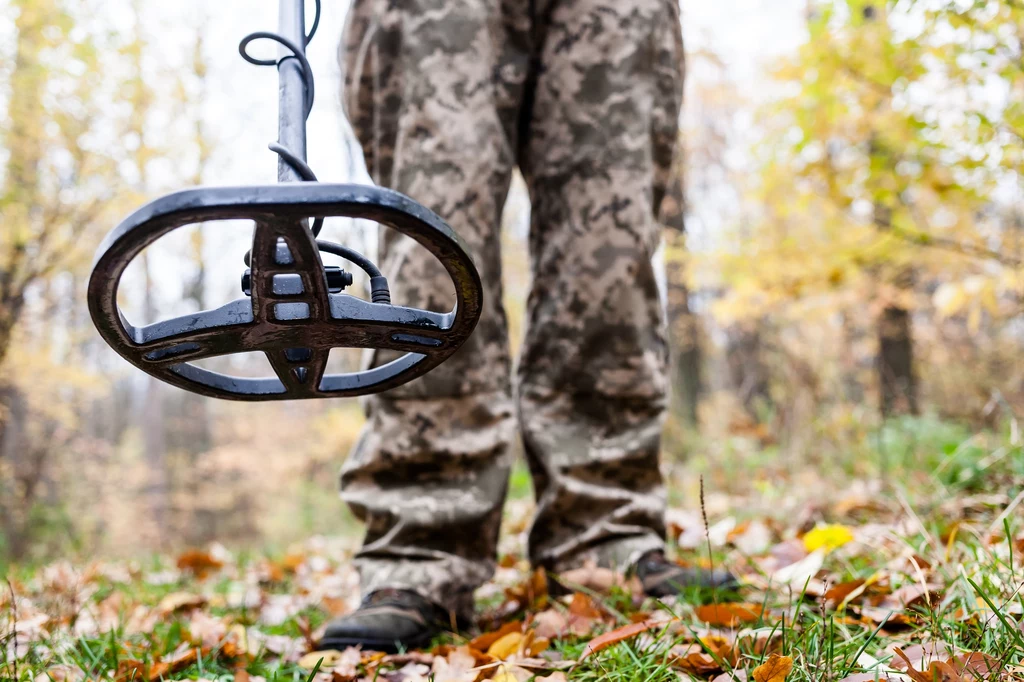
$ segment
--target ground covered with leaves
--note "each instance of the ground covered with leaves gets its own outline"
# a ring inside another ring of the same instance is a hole
[[[353,539],[313,538],[284,552],[262,554],[230,551],[220,544],[149,561],[81,561],[11,571],[0,595],[0,680],[209,680],[240,682],[354,682],[361,679],[395,682],[508,682],[580,680],[647,681],[698,680],[771,682],[905,680],[913,682],[1024,679],[1024,456],[1016,433],[925,445],[935,452],[885,460],[886,476],[844,477],[842,465],[830,479],[791,475],[782,485],[771,467],[741,495],[716,492],[709,472],[708,490],[669,512],[671,547],[681,563],[726,566],[743,579],[738,593],[695,592],[673,600],[643,599],[634,580],[589,565],[559,577],[576,592],[558,599],[547,594],[549,576],[532,570],[523,557],[523,538],[532,508],[514,480],[496,578],[478,591],[479,618],[475,631],[443,637],[428,649],[389,655],[366,650],[320,651],[317,637],[328,620],[358,606],[358,579],[351,566]],[[701,481],[699,460],[669,478]]]

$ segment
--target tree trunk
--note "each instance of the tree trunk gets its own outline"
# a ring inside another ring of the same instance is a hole
[[[144,435],[145,458],[148,470],[150,507],[157,534],[157,544],[162,547],[168,534],[168,516],[170,489],[165,428],[165,414],[161,381],[147,375],[141,427]],[[153,296],[153,284],[148,254],[142,253],[145,280],[144,305],[147,324],[156,321],[155,302]]]
[[[908,310],[895,306],[887,306],[878,320],[879,347],[878,366],[881,403],[881,412],[884,417],[905,414],[918,414],[916,377],[914,372],[911,316]]]
[[[690,306],[689,292],[686,280],[685,253],[685,240],[682,233],[673,233],[666,239],[670,253],[666,261],[667,316],[670,338],[672,375],[672,411],[690,426],[696,428],[698,424],[698,404],[701,387],[701,368],[702,354],[700,344],[700,323]]]
[[[764,410],[771,407],[769,373],[763,359],[761,332],[759,321],[748,325],[739,325],[729,330],[726,357],[731,384],[747,413],[755,422],[760,422],[764,415]]]

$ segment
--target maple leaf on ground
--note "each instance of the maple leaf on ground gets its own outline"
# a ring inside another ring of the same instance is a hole
[[[788,656],[782,656],[778,654],[771,654],[767,660],[752,671],[752,675],[754,682],[784,682],[793,669],[793,659]]]

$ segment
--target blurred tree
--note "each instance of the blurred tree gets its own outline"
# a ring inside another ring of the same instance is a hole
[[[68,368],[53,365],[45,338],[30,356],[17,348],[17,329],[36,286],[66,267],[80,263],[110,196],[110,177],[115,174],[114,160],[91,137],[104,106],[98,63],[100,57],[94,33],[79,28],[68,6],[58,0],[13,0],[15,39],[13,64],[9,71],[7,107],[1,139],[7,158],[0,181],[0,335],[0,517],[9,551],[16,556],[24,551],[34,509],[51,454],[63,444],[56,431],[72,417],[61,405],[40,398],[54,375],[63,375],[65,382],[72,382],[75,374]],[[42,410],[36,423],[29,423],[33,410]]]
[[[1021,43],[1024,9],[1004,2],[902,2],[875,0],[818,0],[808,13],[809,39],[794,58],[787,59],[774,74],[781,94],[765,116],[769,134],[762,148],[758,199],[762,212],[755,229],[741,246],[722,254],[720,262],[729,291],[718,310],[729,319],[749,319],[769,312],[808,319],[841,312],[845,324],[870,322],[875,328],[878,403],[883,414],[917,411],[918,395],[912,320],[936,301],[955,300],[944,307],[949,315],[973,308],[973,316],[1015,316],[1012,293],[1021,287],[1019,235],[997,214],[1007,186],[1019,192],[1021,179]]]

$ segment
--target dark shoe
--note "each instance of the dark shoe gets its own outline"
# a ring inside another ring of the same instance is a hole
[[[652,597],[663,597],[674,596],[694,591],[713,589],[732,591],[738,589],[739,584],[736,578],[726,570],[718,569],[712,571],[698,568],[684,567],[668,560],[662,551],[653,551],[644,555],[636,564],[636,574],[642,584],[645,594]]]
[[[322,650],[332,649],[343,650],[351,646],[360,646],[364,649],[392,653],[420,648],[426,646],[446,629],[443,610],[418,594],[407,590],[388,589],[378,591],[366,596],[356,611],[329,623],[318,648]]]

